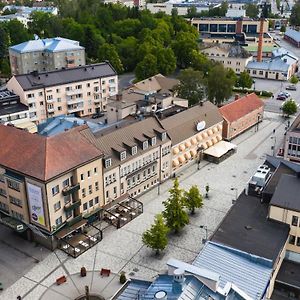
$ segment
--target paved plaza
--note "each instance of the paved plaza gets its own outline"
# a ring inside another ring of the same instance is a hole
[[[278,148],[283,137],[285,125],[279,114],[265,113],[265,119],[259,126],[259,131],[255,133],[255,127],[233,141],[238,147],[237,153],[218,165],[202,161],[200,171],[195,164],[178,173],[181,187],[188,189],[191,185],[198,184],[203,194],[206,183],[210,185],[209,199],[205,199],[203,208],[190,218],[190,222],[179,235],[170,235],[169,245],[161,255],[156,257],[153,252],[142,244],[141,235],[152,223],[155,215],[163,210],[162,201],[168,197],[168,190],[172,185],[171,179],[161,185],[161,192],[159,196],[157,187],[137,199],[144,203],[144,213],[120,229],[109,227],[103,231],[103,240],[94,247],[75,259],[69,257],[61,251],[57,250],[49,254],[42,262],[38,263],[15,283],[0,293],[0,299],[7,300],[15,299],[18,295],[27,300],[44,299],[73,299],[83,293],[83,284],[78,283],[79,275],[73,275],[78,273],[83,265],[95,277],[89,281],[91,292],[101,285],[101,290],[106,298],[121,286],[112,281],[122,271],[126,272],[127,277],[132,277],[141,279],[152,280],[158,273],[166,271],[166,262],[171,257],[191,263],[203,246],[201,242],[206,233],[198,226],[203,225],[208,226],[208,234],[211,235],[232,205],[232,201],[236,196],[235,188],[240,193],[245,187],[248,180],[265,158],[266,154],[272,154],[271,146],[275,143],[271,138],[273,130],[276,129],[277,143]],[[94,284],[101,268],[108,268],[113,272],[111,287],[109,280],[105,283]],[[58,289],[54,284],[56,279],[63,275],[68,275],[67,288]],[[73,276],[78,276],[77,280],[72,280]]]

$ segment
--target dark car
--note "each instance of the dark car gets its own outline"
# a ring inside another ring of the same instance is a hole
[[[92,115],[92,119],[96,119],[104,116],[104,113],[102,112],[98,112],[100,113],[96,113]]]
[[[291,90],[296,91],[297,89],[298,88],[294,85],[290,85],[286,87],[286,90]]]
[[[276,99],[278,100],[285,101],[286,99],[287,98],[283,95],[278,95]]]

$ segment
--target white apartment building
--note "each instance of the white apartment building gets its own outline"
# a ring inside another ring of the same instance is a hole
[[[39,123],[51,117],[62,115],[74,114],[79,117],[90,115],[106,110],[106,106],[108,97],[118,94],[118,80],[117,73],[108,62],[96,64],[41,73],[35,72],[29,74],[17,75],[12,77],[7,84],[7,88],[19,96],[21,102],[29,107],[29,120]]]

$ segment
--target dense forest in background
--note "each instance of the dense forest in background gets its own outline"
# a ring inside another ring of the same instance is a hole
[[[87,62],[91,63],[109,60],[116,69],[118,73],[136,71],[137,79],[142,79],[159,72],[165,75],[172,73],[177,68],[185,68],[190,66],[196,59],[198,63],[207,63],[205,57],[198,53],[198,46],[197,42],[198,32],[183,18],[177,15],[176,10],[171,17],[161,13],[153,15],[149,11],[130,8],[117,4],[110,4],[106,5],[95,0],[57,0],[57,4],[60,12],[58,16],[40,12],[32,13],[32,21],[28,25],[28,29],[16,20],[0,24],[0,67],[3,74],[9,74],[8,47],[32,39],[35,33],[41,38],[53,37],[58,36],[77,40],[86,48]]]

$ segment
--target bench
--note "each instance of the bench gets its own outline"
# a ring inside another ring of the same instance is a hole
[[[102,276],[106,276],[109,277],[110,275],[111,270],[110,269],[106,269],[102,268],[100,272],[101,277]]]
[[[56,283],[57,285],[61,285],[63,283],[67,281],[66,276],[65,277],[64,275],[56,279]]]

